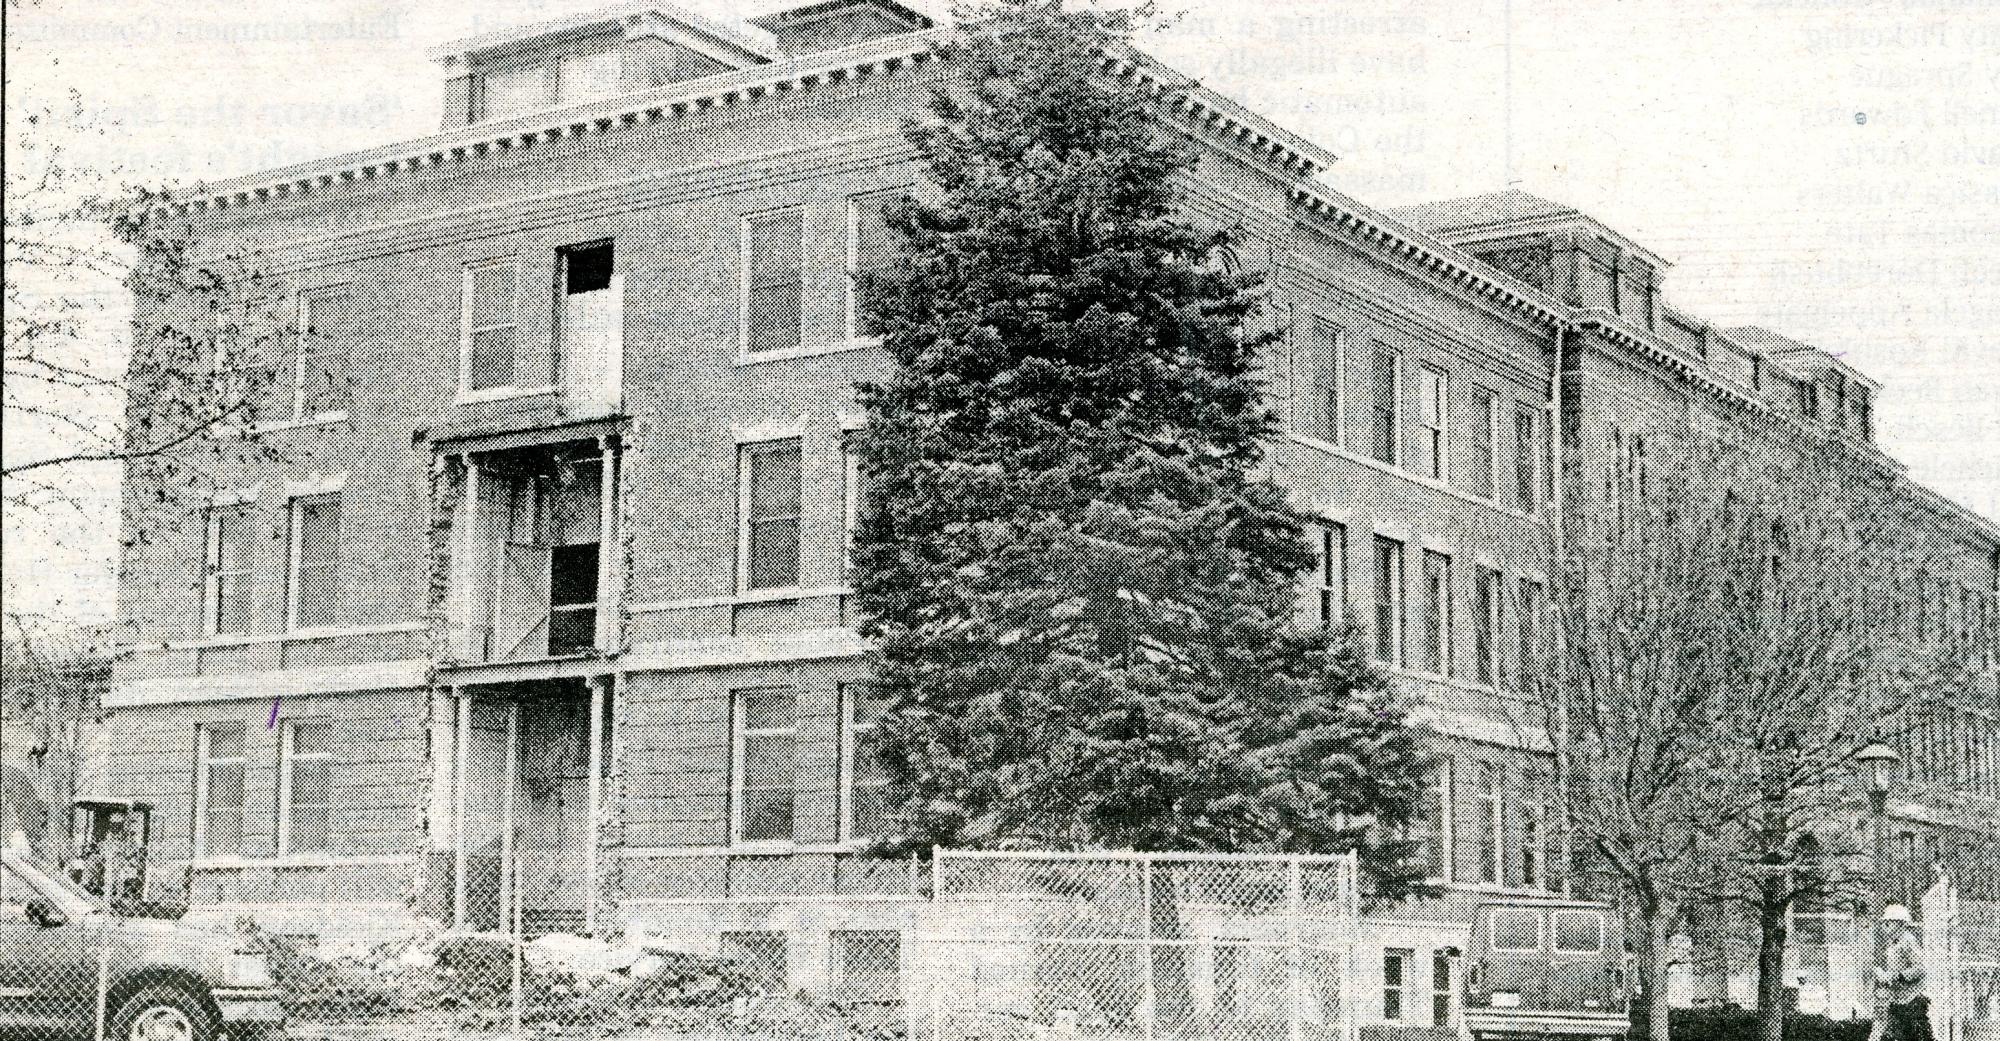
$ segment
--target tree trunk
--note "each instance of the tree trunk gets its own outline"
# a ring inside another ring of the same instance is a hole
[[[1759,1041],[1783,1041],[1787,1008],[1784,972],[1785,954],[1788,941],[1787,906],[1784,890],[1787,883],[1783,878],[1765,878],[1759,880],[1758,920],[1759,924],[1759,942],[1757,980],[1757,1005],[1759,1025]]]
[[[1643,988],[1641,1013],[1647,1025],[1648,1041],[1670,1041],[1670,1009],[1667,992],[1669,962],[1668,917],[1665,909],[1657,900],[1641,900],[1637,909],[1642,933],[1638,953],[1638,966]]]

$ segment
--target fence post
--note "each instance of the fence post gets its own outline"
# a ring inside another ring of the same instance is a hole
[[[1287,1020],[1289,1041],[1299,1041],[1302,1032],[1303,998],[1301,991],[1301,962],[1302,956],[1301,919],[1303,914],[1302,865],[1300,857],[1296,853],[1289,858],[1288,868],[1289,925],[1289,946],[1287,952],[1288,1013]]]
[[[105,1041],[108,1029],[108,993],[109,981],[107,952],[110,940],[109,926],[101,924],[98,936],[95,1006],[95,1041]]]
[[[1345,855],[1340,892],[1342,915],[1346,920],[1346,940],[1342,957],[1340,1009],[1342,1018],[1341,1031],[1345,1041],[1359,1041],[1359,994],[1355,982],[1358,976],[1357,950],[1360,937],[1360,893],[1358,852],[1350,851]]]
[[[1141,853],[1135,855],[1140,858],[1142,890],[1142,916],[1144,920],[1144,931],[1141,946],[1142,957],[1144,1018],[1143,1023],[1143,1037],[1150,1041],[1156,1036],[1158,998],[1155,974],[1153,903],[1153,887],[1154,867],[1151,855]]]
[[[511,996],[510,1020],[511,1036],[515,1041],[523,1041],[524,967],[524,935],[522,924],[520,889],[520,870],[518,857],[512,857],[503,873],[510,875],[508,888],[512,897],[510,915],[512,939],[510,972]]]

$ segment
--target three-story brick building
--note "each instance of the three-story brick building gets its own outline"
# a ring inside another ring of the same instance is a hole
[[[650,929],[753,954],[797,986],[835,988],[883,965],[918,867],[861,857],[879,813],[865,672],[846,584],[846,543],[864,486],[843,441],[861,419],[852,387],[885,367],[854,304],[855,273],[894,260],[880,206],[921,179],[902,129],[939,75],[931,19],[893,0],[832,0],[729,23],[646,1],[441,47],[445,115],[438,135],[217,184],[172,204],[211,251],[264,257],[297,328],[277,354],[259,433],[289,462],[245,464],[181,524],[126,550],[119,599],[125,636],[95,789],[156,805],[150,885],[184,892],[200,914],[252,914],[283,929],[398,930],[417,918],[487,928],[517,901],[530,929]],[[1441,754],[1429,831],[1449,898],[1380,915],[1363,967],[1373,1019],[1448,1021],[1456,934],[1478,893],[1560,889],[1565,868],[1534,742],[1498,707],[1537,661],[1547,530],[1616,427],[1720,397],[1757,409],[1793,409],[1804,385],[1840,388],[1806,420],[1832,425],[1870,452],[1873,383],[1828,355],[1758,330],[1717,330],[1663,303],[1664,260],[1587,216],[1516,192],[1384,213],[1326,183],[1330,154],[1134,53],[1105,57],[1104,73],[1156,98],[1161,128],[1198,146],[1185,204],[1193,221],[1242,227],[1239,261],[1266,274],[1292,332],[1269,377],[1285,425],[1269,465],[1317,522],[1321,560],[1301,600],[1302,624],[1352,623],[1412,693]],[[1952,710],[1968,768],[1953,794],[1990,824],[2000,800],[1991,663],[1996,527],[1912,486],[1960,533],[1967,562],[1949,605],[1986,656],[1985,687]],[[154,500],[136,469],[126,484],[128,510]]]

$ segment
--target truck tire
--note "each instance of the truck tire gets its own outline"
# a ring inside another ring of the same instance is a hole
[[[142,988],[123,1000],[110,1018],[106,1041],[216,1041],[219,1026],[216,1016],[202,997],[183,986],[171,984],[156,984]]]

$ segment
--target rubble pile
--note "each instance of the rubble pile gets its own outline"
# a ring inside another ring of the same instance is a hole
[[[520,1018],[525,1033],[551,1037],[677,1037],[891,1041],[905,1033],[900,1009],[840,1007],[793,995],[760,993],[732,961],[686,953],[642,937],[616,942],[569,934],[548,934],[520,945]],[[246,920],[238,928],[254,947],[267,953],[297,1037],[312,1037],[314,1025],[377,1023],[500,1034],[512,1029],[516,966],[513,939],[501,932],[428,932],[369,946],[316,943],[262,930]]]

